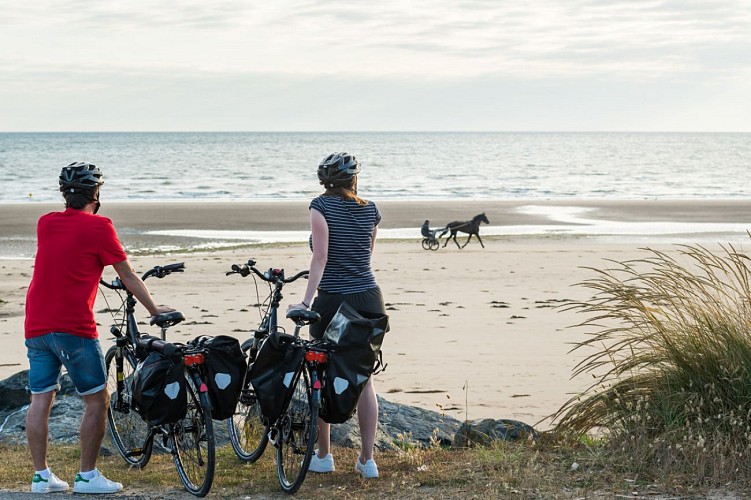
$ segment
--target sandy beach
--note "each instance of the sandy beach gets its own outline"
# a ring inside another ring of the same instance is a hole
[[[571,396],[591,383],[592,378],[570,379],[571,370],[585,353],[569,354],[572,343],[584,337],[584,330],[569,327],[584,319],[557,306],[589,297],[591,291],[573,285],[593,275],[586,267],[607,267],[606,259],[621,261],[646,255],[639,237],[619,240],[578,236],[516,237],[484,236],[485,249],[474,241],[461,251],[454,244],[429,252],[420,247],[419,226],[427,217],[436,226],[485,212],[493,225],[543,224],[539,217],[517,213],[514,208],[525,202],[475,200],[458,202],[380,202],[384,228],[415,228],[414,240],[383,240],[377,244],[372,263],[388,305],[392,328],[383,346],[388,369],[377,377],[377,391],[390,400],[438,410],[460,419],[511,418],[535,424],[557,410]],[[184,311],[188,320],[170,331],[171,340],[180,341],[203,335],[229,334],[243,340],[258,322],[256,289],[251,279],[224,275],[231,265],[254,258],[260,267],[281,267],[291,273],[308,268],[310,253],[303,242],[268,245],[246,245],[221,251],[135,255],[131,260],[138,271],[173,262],[186,262],[186,273],[146,282],[158,301]],[[210,229],[305,230],[307,226],[307,202],[253,203],[216,202],[199,204],[183,203],[103,204],[102,214],[112,218],[126,248],[142,245],[145,231],[156,229]],[[611,220],[746,224],[751,216],[751,201],[634,201],[577,201],[574,205],[590,207],[596,216]],[[23,342],[23,304],[33,265],[32,259],[0,259],[0,379],[27,367]],[[3,246],[26,245],[33,241],[36,219],[43,213],[61,208],[56,204],[0,205],[0,234]],[[97,313],[104,350],[112,344],[106,329],[113,322],[108,313]],[[742,232],[718,236],[717,243],[731,242],[739,249],[748,244],[748,236]],[[304,282],[288,286],[284,302],[296,301],[305,286]],[[97,311],[116,305],[118,297],[111,292],[99,298]],[[671,251],[672,236],[650,241],[649,246]],[[535,205],[564,206],[575,202],[534,201]],[[111,267],[104,277],[116,276]]]

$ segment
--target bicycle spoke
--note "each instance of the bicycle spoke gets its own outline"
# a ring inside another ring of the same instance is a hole
[[[246,387],[242,392],[235,413],[232,418],[228,420],[228,425],[230,441],[236,454],[241,460],[252,463],[262,456],[268,442],[268,428],[262,421],[260,405],[252,387],[248,382]],[[245,353],[249,355],[252,340],[244,343],[242,348]]]
[[[197,496],[203,496],[207,494],[213,482],[215,459],[213,428],[210,416],[210,408],[207,395],[198,391],[199,384],[194,383],[192,377],[187,376],[188,407],[185,417],[172,426],[175,452],[174,458],[181,480],[188,491]]]
[[[279,482],[283,490],[289,493],[293,493],[297,491],[304,481],[309,466],[317,436],[317,423],[318,405],[314,402],[307,372],[304,370],[295,383],[293,395],[287,410],[280,420],[277,454],[277,469]]]

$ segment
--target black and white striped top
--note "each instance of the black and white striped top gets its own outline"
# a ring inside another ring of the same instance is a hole
[[[377,284],[371,266],[371,248],[374,229],[381,222],[381,216],[376,204],[369,200],[367,205],[362,206],[351,200],[345,200],[335,196],[322,196],[312,199],[309,208],[321,213],[327,222],[329,233],[328,258],[320,284],[318,288],[329,293],[342,294],[357,293],[375,288]]]

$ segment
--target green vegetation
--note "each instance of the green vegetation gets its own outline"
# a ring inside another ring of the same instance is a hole
[[[729,245],[716,254],[703,247],[681,246],[674,255],[652,250],[645,259],[614,264],[611,269],[597,270],[595,278],[580,284],[593,290],[596,294],[587,301],[567,306],[589,315],[581,325],[593,331],[575,350],[594,349],[576,368],[575,374],[592,373],[596,380],[589,390],[568,402],[557,415],[558,435],[576,439],[586,434],[601,436],[608,461],[637,475],[677,478],[690,486],[748,485],[751,477],[751,276],[749,257]]]

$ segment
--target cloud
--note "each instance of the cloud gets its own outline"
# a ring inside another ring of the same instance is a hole
[[[31,83],[28,87],[9,88],[0,84],[0,113],[4,118],[0,130],[59,131],[315,131],[474,130],[575,131],[606,130],[747,131],[748,100],[742,101],[747,84],[742,79],[725,85],[720,93],[715,85],[682,79],[635,83],[616,78],[514,79],[486,76],[447,81],[386,77],[281,75],[275,74],[209,75],[165,70],[126,74],[116,71],[61,71],[21,75]],[[43,80],[65,81],[64,85],[46,89],[35,82]]]
[[[239,68],[265,68],[270,72],[319,73],[352,72],[365,75],[400,75],[446,78],[454,74],[475,75],[498,73],[544,75],[622,72],[630,76],[639,65],[653,66],[657,60],[665,71],[699,71],[708,61],[704,54],[715,51],[725,54],[724,64],[731,68],[749,63],[743,55],[751,52],[751,15],[741,2],[730,0],[712,2],[639,0],[605,2],[536,0],[526,2],[470,1],[457,2],[384,0],[377,2],[361,1],[301,0],[265,5],[229,0],[208,3],[195,0],[173,3],[138,0],[124,3],[99,3],[81,0],[54,3],[52,15],[32,2],[13,2],[0,8],[0,15],[12,20],[10,29],[4,36],[24,43],[15,43],[17,59],[43,65],[69,59],[72,63],[118,64],[124,69],[155,64],[165,67],[234,72]]]
[[[529,0],[521,3],[498,0],[349,0],[295,0],[267,3],[238,0],[162,2],[143,0],[116,3],[71,0],[48,3],[8,0],[0,3],[0,16],[6,23],[0,34],[0,46],[13,48],[0,53],[0,115],[13,111],[23,116],[29,130],[64,127],[52,111],[88,117],[74,128],[93,123],[85,104],[90,101],[122,118],[116,123],[98,122],[103,128],[121,130],[138,126],[139,114],[130,109],[134,103],[159,110],[159,118],[141,129],[252,130],[307,130],[318,125],[318,116],[337,101],[346,101],[347,126],[369,129],[456,129],[489,127],[496,130],[582,127],[635,128],[637,109],[646,124],[687,127],[661,117],[658,123],[644,115],[681,109],[673,95],[692,100],[681,105],[687,110],[700,108],[699,98],[722,109],[749,109],[749,97],[741,90],[751,71],[751,13],[742,0],[609,0]],[[738,129],[738,121],[719,111],[725,121],[704,125],[697,112],[680,113],[693,118],[690,128]],[[639,95],[667,99],[665,105],[649,107],[630,104]],[[614,126],[594,112],[604,109],[611,118],[621,110],[623,126]],[[214,114],[213,119],[186,126],[190,119]],[[506,119],[498,111],[519,110]]]

